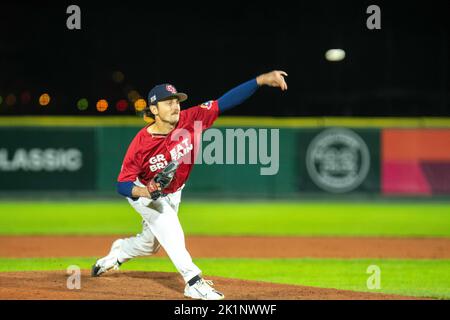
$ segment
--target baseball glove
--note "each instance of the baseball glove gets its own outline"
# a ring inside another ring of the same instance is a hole
[[[175,160],[171,162],[161,171],[148,183],[147,188],[151,196],[151,199],[154,200],[158,199],[162,194],[162,190],[169,186],[172,180],[179,165],[179,162]],[[159,184],[159,189],[157,185],[157,184]]]

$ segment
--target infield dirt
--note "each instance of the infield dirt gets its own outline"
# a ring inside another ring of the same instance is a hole
[[[319,258],[394,258],[425,259],[439,259],[450,258],[450,238],[373,238],[363,237],[359,238],[345,237],[223,237],[191,236],[186,238],[186,244],[189,251],[194,258],[285,258],[302,258],[306,257]],[[113,241],[119,238],[119,236],[0,236],[0,257],[90,257],[103,256],[107,254]],[[155,256],[166,256],[163,249]]]

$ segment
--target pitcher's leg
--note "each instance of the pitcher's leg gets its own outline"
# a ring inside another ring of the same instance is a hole
[[[132,258],[140,256],[152,255],[158,251],[160,247],[160,245],[158,241],[151,231],[149,227],[147,222],[143,219],[143,228],[142,232],[134,237],[125,238],[121,243],[121,249],[118,254],[118,258],[120,263],[122,263]]]
[[[114,241],[108,254],[102,258],[98,259],[92,267],[91,272],[92,276],[98,276],[112,269],[119,270],[120,265],[134,257],[150,255],[155,253],[159,250],[160,245],[148,226],[148,221],[147,223],[144,218],[142,232],[134,237],[131,237],[122,239],[118,239]],[[129,203],[143,216],[140,211],[141,207],[137,202],[129,200]]]
[[[163,213],[154,216],[149,227],[158,240],[183,278],[186,283],[197,275],[201,274],[201,270],[194,264],[190,255],[185,246],[185,240],[183,231],[177,214],[170,205],[166,204],[163,208]]]
[[[202,272],[193,262],[190,255],[186,249],[185,244],[184,234],[178,219],[177,213],[173,208],[177,208],[181,197],[181,191],[167,197],[163,197],[153,201],[146,201],[146,199],[140,199],[137,201],[129,201],[134,208],[142,217],[146,222],[151,232],[164,249],[183,278],[187,282]]]
[[[186,284],[184,291],[184,295],[191,298],[195,299],[210,300],[219,300],[224,299],[224,294],[216,290],[212,285],[213,285],[212,281],[204,280],[201,275],[200,270],[194,265],[196,269],[191,272],[186,272],[186,275],[184,277]],[[165,198],[167,203],[176,214],[178,213],[178,208],[181,201],[181,190],[177,192],[169,195]],[[180,227],[180,233],[183,237],[183,243],[184,241],[184,235],[180,224],[177,215],[177,223]],[[179,272],[183,274],[183,272],[178,268]]]
[[[96,277],[112,269],[117,270],[123,261],[119,261],[119,257],[118,256],[121,250],[121,245],[124,239],[118,239],[114,241],[108,254],[102,258],[98,259],[94,265],[92,266],[91,273],[92,276]]]

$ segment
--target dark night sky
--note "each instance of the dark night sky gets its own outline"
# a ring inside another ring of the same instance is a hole
[[[130,89],[135,89],[145,97],[152,86],[159,83],[170,82],[190,95],[188,106],[216,98],[234,86],[258,74],[276,68],[289,72],[289,91],[285,94],[266,88],[246,102],[246,107],[230,110],[229,115],[321,116],[344,115],[399,115],[404,116],[427,115],[450,116],[449,81],[449,5],[444,1],[303,1],[295,6],[290,2],[269,3],[240,1],[204,4],[193,2],[181,4],[128,1],[110,2],[72,2],[80,5],[82,12],[82,30],[71,31],[66,28],[66,8],[71,2],[16,3],[0,3],[0,95],[4,99],[10,92],[18,96],[25,90],[30,91],[33,101],[28,104],[20,103],[8,108],[4,101],[0,106],[0,114],[98,114],[93,105],[99,98],[105,98],[112,104],[125,97]],[[373,31],[366,29],[366,9],[369,4],[379,4],[382,12],[382,29]],[[324,59],[324,51],[331,48],[343,48],[348,56],[342,62],[330,63]],[[51,105],[44,109],[36,104],[37,96],[46,90],[53,96]],[[84,96],[90,101],[90,107],[84,111],[76,109],[76,101]],[[120,84],[112,82],[111,73],[117,70],[123,72],[126,79]],[[112,105],[105,114],[119,114]],[[135,114],[130,109],[123,114]]]

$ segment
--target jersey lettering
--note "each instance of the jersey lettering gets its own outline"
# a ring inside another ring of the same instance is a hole
[[[150,171],[153,172],[154,172],[160,169],[163,169],[168,163],[163,154],[159,154],[155,156],[154,156],[149,159],[150,167]]]
[[[178,160],[183,157],[187,154],[193,150],[193,146],[189,141],[188,139],[184,139],[181,143],[177,145],[172,149],[171,148],[170,153],[172,160]]]

